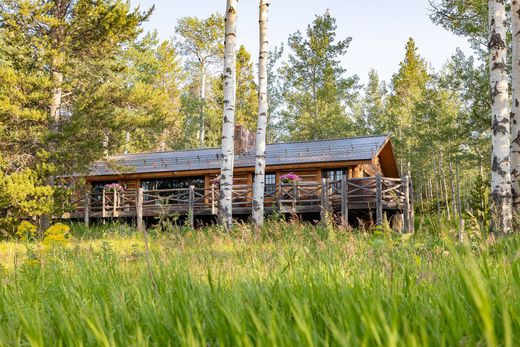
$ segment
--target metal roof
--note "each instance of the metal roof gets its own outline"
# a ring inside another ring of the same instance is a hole
[[[388,135],[380,136],[357,137],[337,139],[270,144],[266,146],[266,162],[267,166],[292,164],[348,161],[356,161],[371,160],[378,152],[388,139]],[[111,175],[125,173],[148,173],[178,171],[185,171],[209,169],[219,169],[221,164],[220,156],[221,148],[187,150],[131,154],[107,157],[107,158],[92,165],[90,176]],[[235,156],[235,167],[255,167],[255,148],[240,155]]]

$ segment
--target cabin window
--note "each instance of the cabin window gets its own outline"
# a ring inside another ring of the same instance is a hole
[[[325,170],[323,171],[322,172],[322,177],[328,179],[330,183],[333,195],[334,194],[340,194],[341,192],[341,182],[342,178],[346,171],[342,170]]]
[[[173,189],[188,188],[191,184],[196,188],[204,188],[204,184],[205,180],[203,176],[199,176],[195,177],[186,177],[172,178],[150,179],[141,181],[141,187],[145,190],[164,190]]]
[[[184,200],[188,199],[188,193],[187,188],[192,185],[196,188],[204,188],[205,184],[205,180],[203,176],[196,177],[190,177],[168,178],[141,180],[141,186],[144,191],[159,191],[154,193],[145,194],[143,198],[144,202],[155,200],[155,204],[175,204],[179,202],[179,199]],[[159,201],[155,199],[160,198]]]
[[[100,181],[96,182],[91,182],[91,199],[92,199],[91,203],[92,207],[101,207],[102,205],[102,201],[103,197],[104,187],[109,184],[120,183],[117,181]]]
[[[276,174],[274,173],[266,173],[265,176],[265,194],[267,195],[271,195],[275,193],[276,191]]]

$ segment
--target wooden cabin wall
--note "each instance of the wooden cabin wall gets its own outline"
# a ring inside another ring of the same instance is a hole
[[[303,169],[297,170],[299,169],[295,170],[280,170],[277,179],[281,175],[286,174],[291,172],[295,174],[300,177],[303,182],[317,182],[321,180],[320,170],[318,169]],[[278,184],[278,179],[277,182]]]

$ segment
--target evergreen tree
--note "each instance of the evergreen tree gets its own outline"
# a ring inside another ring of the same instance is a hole
[[[288,61],[281,69],[280,73],[286,80],[282,90],[286,108],[282,113],[281,123],[288,133],[289,138],[296,140],[307,139],[315,139],[346,135],[352,129],[347,112],[347,108],[354,100],[353,93],[358,80],[356,76],[345,77],[345,69],[341,66],[339,58],[345,54],[351,41],[350,37],[336,42],[336,21],[327,10],[323,15],[316,17],[312,24],[307,27],[305,36],[299,31],[289,36],[288,45],[290,51]]]
[[[372,69],[369,72],[369,77],[368,82],[364,89],[363,95],[359,103],[357,112],[355,113],[354,124],[354,128],[357,134],[361,135],[380,134],[384,132],[383,124],[386,111],[385,99],[387,94],[385,83],[380,81],[377,72]]]
[[[122,84],[127,89],[128,99],[125,109],[122,109],[121,125],[125,130],[115,140],[123,144],[118,152],[128,152],[158,150],[165,150],[182,146],[181,133],[183,119],[180,110],[180,86],[184,77],[175,48],[172,43],[168,41],[160,42],[157,37],[157,33],[150,33],[131,45],[123,54],[126,68],[122,77]],[[126,134],[130,135],[128,143]]]
[[[250,54],[242,44],[237,51],[236,64],[236,96],[237,100],[236,105],[236,123],[254,131],[256,127],[258,104],[258,94],[254,76],[253,65]]]
[[[411,163],[412,148],[415,137],[414,131],[418,125],[416,121],[422,104],[426,99],[427,85],[430,79],[427,69],[427,64],[419,55],[414,41],[411,37],[406,44],[405,59],[401,62],[398,72],[392,76],[392,91],[388,99],[388,115],[385,121],[385,129],[393,134],[397,155],[400,160],[400,166],[401,172],[409,172]]]
[[[151,12],[142,13],[138,8],[133,10],[127,2],[116,0],[103,0],[94,2],[86,0],[23,1],[19,0],[4,0],[0,7],[0,87],[0,123],[0,151],[6,163],[4,180],[16,169],[25,168],[33,171],[38,178],[34,182],[44,183],[43,178],[47,178],[46,184],[53,188],[55,176],[81,172],[103,153],[103,141],[108,130],[113,131],[118,109],[125,101],[125,92],[119,83],[119,73],[124,66],[119,56],[124,46],[132,42],[140,32],[140,25]]]

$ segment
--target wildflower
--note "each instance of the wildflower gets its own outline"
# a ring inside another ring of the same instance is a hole
[[[52,244],[59,244],[63,245],[67,243],[70,235],[70,227],[66,225],[61,223],[57,223],[47,229],[44,234],[44,238],[43,243],[47,245]]]
[[[37,227],[31,223],[27,221],[22,221],[18,227],[17,226],[17,230],[16,235],[21,239],[19,240],[27,241],[32,240],[35,238],[37,231]]]

